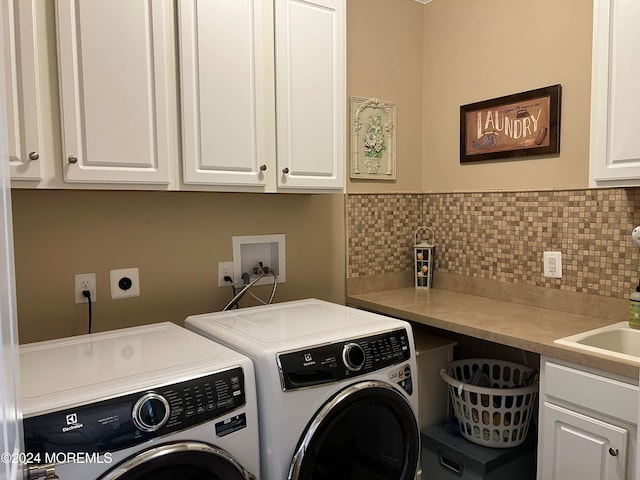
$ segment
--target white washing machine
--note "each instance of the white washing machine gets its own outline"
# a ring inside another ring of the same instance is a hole
[[[415,355],[412,330],[408,323],[371,313],[313,299],[188,317],[186,327],[233,348],[251,358],[256,370],[260,422],[261,472],[262,480],[357,480],[413,480],[417,474],[420,449]]]
[[[258,478],[259,456],[257,406],[253,363],[248,357],[169,322],[23,345],[20,349],[22,400],[25,446],[25,461],[31,467],[29,478],[58,478],[62,480],[149,480],[185,478],[196,480],[246,480]]]

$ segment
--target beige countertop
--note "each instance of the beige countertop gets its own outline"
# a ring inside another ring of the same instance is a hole
[[[582,351],[554,343],[554,340],[585,331],[611,324],[610,320],[573,314],[554,310],[439,289],[404,288],[400,289],[350,295],[346,297],[346,304],[425,325],[564,360],[638,380],[639,366],[633,362]]]

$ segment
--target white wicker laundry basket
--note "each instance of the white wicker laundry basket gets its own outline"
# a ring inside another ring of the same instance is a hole
[[[449,386],[450,397],[453,405],[455,415],[460,424],[462,436],[479,445],[497,448],[509,448],[523,443],[526,439],[530,422],[536,403],[538,389],[537,370],[516,363],[486,359],[465,359],[450,362],[441,370],[440,375]],[[486,387],[470,383],[474,377],[481,377]]]

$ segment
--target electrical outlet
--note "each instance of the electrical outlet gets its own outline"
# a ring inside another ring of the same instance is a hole
[[[226,287],[231,286],[231,283],[224,280],[224,277],[227,276],[231,277],[233,280],[234,272],[233,274],[234,266],[234,262],[229,261],[227,262],[218,262],[218,287]]]
[[[88,299],[83,296],[82,292],[89,289],[92,303],[96,303],[97,299],[96,278],[96,273],[86,273],[84,274],[75,274],[74,292],[75,304],[88,303]]]
[[[127,269],[110,270],[110,277],[111,295],[112,299],[116,299],[140,296],[140,285],[138,268],[125,268]]]
[[[544,276],[550,278],[562,278],[562,256],[561,252],[555,252],[545,251],[543,254]]]

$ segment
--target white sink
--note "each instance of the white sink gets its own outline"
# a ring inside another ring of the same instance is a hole
[[[628,322],[625,321],[555,340],[554,342],[560,344],[596,353],[606,354],[615,357],[640,363],[640,330],[633,329],[629,327]]]

